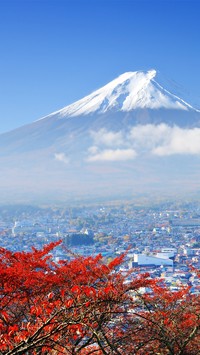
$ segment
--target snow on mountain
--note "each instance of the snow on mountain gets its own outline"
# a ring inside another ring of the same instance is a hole
[[[26,153],[37,150],[41,152],[45,150],[46,154],[55,155],[59,161],[63,160],[68,161],[68,158],[63,159],[63,150],[68,151],[68,155],[75,152],[79,158],[81,153],[88,150],[94,142],[94,137],[92,132],[96,132],[105,138],[105,134],[110,138],[114,132],[115,142],[119,142],[116,138],[116,134],[122,135],[125,142],[129,141],[130,132],[134,126],[146,126],[142,135],[151,134],[146,132],[148,127],[151,127],[151,131],[157,132],[160,137],[161,132],[157,129],[162,124],[171,127],[177,126],[183,129],[192,129],[196,127],[200,127],[200,112],[194,108],[184,100],[168,90],[165,86],[162,76],[154,70],[144,71],[126,72],[106,85],[80,100],[58,111],[44,117],[32,123],[19,128],[7,133],[0,135],[0,156],[4,156],[9,154]],[[171,134],[172,130],[170,128],[165,130],[167,137]],[[136,134],[133,142],[137,141]]]
[[[80,100],[34,122],[9,132],[0,135],[0,195],[13,201],[13,196],[20,200],[22,195],[26,201],[28,195],[40,197],[45,195],[45,201],[48,196],[64,199],[66,195],[75,198],[83,195],[88,196],[105,196],[138,193],[155,189],[166,191],[167,187],[172,191],[183,188],[190,190],[191,186],[200,190],[200,111],[191,106],[172,85],[166,85],[160,74],[153,70],[124,73],[106,85]]]
[[[179,110],[188,110],[192,109],[195,110],[192,106],[176,95],[170,92],[159,84],[157,80],[157,74],[156,70],[145,71],[126,72],[106,85],[80,100],[56,112],[57,115],[58,113],[61,117],[72,116],[86,115],[94,113],[104,113],[115,110],[116,111],[128,112],[137,109],[159,109],[161,108]]]

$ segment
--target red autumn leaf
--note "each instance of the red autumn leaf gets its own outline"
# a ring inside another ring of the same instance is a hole
[[[114,259],[108,266],[103,263],[101,256],[85,258],[76,256],[72,261],[63,260],[55,264],[49,252],[61,242],[49,244],[41,250],[34,249],[29,253],[13,253],[0,247],[0,355],[8,355],[39,355],[60,355],[66,353],[84,355],[123,354],[130,355],[134,354],[141,355],[154,354],[193,355],[199,353],[200,335],[200,294],[190,294],[190,288],[186,287],[172,293],[160,280],[152,280],[149,274],[142,274],[132,278],[127,282],[126,276],[118,271],[118,267],[123,260],[123,256]],[[196,277],[200,277],[200,271],[192,269],[196,273]],[[145,289],[146,293],[140,292]]]

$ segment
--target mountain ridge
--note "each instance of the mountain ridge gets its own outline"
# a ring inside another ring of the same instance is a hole
[[[75,196],[84,194],[87,196],[117,194],[121,196],[128,191],[128,194],[154,189],[164,190],[169,188],[175,191],[184,185],[184,190],[191,189],[191,183],[200,190],[200,112],[180,97],[170,92],[155,80],[157,74],[155,70],[150,71],[126,72],[96,91],[80,100],[38,120],[6,133],[0,134],[0,162],[1,166],[0,183],[0,193],[4,195],[13,191],[12,196],[30,196],[30,191],[37,196],[47,195],[66,196]]]
[[[196,108],[175,94],[166,89],[156,80],[157,72],[154,68],[150,70],[146,71],[125,72],[102,87],[85,96],[85,97],[70,104],[61,109],[54,112],[39,119],[40,120],[53,115],[58,115],[62,118],[65,117],[71,117],[96,113],[100,114],[113,110],[128,112],[137,109],[157,109],[161,108],[183,110],[193,110],[196,112],[200,112],[200,110]]]

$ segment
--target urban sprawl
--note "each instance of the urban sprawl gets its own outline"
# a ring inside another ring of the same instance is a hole
[[[154,206],[144,206],[125,202],[108,205],[103,204],[78,207],[52,207],[14,206],[0,206],[0,246],[13,251],[30,251],[32,247],[40,249],[44,245],[57,240],[62,240],[62,244],[53,250],[53,256],[56,263],[61,259],[69,259],[79,255],[85,256],[101,254],[106,262],[111,261],[115,256],[125,253],[124,262],[121,266],[121,271],[132,269],[131,278],[139,273],[148,271],[151,278],[160,277],[165,281],[172,291],[178,289],[183,285],[190,285],[193,293],[200,293],[200,283],[191,266],[200,269],[200,204],[196,202],[174,203],[170,202],[160,203]]]

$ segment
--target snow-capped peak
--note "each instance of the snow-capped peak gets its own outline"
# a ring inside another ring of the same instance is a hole
[[[61,117],[72,116],[87,115],[95,112],[98,113],[104,113],[111,110],[128,112],[137,109],[158,109],[162,108],[171,109],[187,110],[191,109],[195,110],[193,107],[176,95],[170,92],[160,85],[157,79],[157,71],[153,69],[148,71],[144,71],[126,72],[110,82],[106,85],[80,100],[68,106],[57,112]]]

